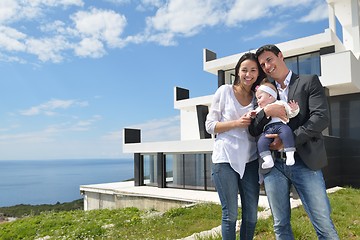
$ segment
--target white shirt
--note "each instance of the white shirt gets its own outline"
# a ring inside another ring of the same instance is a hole
[[[282,89],[280,85],[280,84],[275,81],[279,94],[280,99],[286,102],[288,102],[288,96],[289,86],[288,88],[291,79],[292,73],[292,71],[290,70],[285,80],[284,81],[285,87],[286,85],[285,89]]]
[[[280,118],[276,117],[272,117],[272,118],[264,127],[264,128],[268,125],[272,123],[281,122],[282,122],[285,124],[287,124],[289,121],[289,119],[294,117],[299,113],[300,109],[298,107],[296,110],[292,110],[289,104],[283,100],[277,100],[274,102],[273,103],[284,106],[288,119],[287,121],[284,121]],[[259,112],[264,108],[259,107],[258,107],[255,109],[257,114]]]
[[[255,138],[250,135],[247,128],[235,128],[222,133],[218,133],[215,140],[212,158],[213,163],[229,163],[234,170],[239,173],[241,178],[243,177],[246,163],[257,159],[257,151]],[[205,123],[206,129],[210,134],[215,134],[215,127],[218,122],[224,122],[238,119],[246,113],[254,109],[253,100],[248,106],[242,106],[235,97],[232,85],[221,85],[214,95],[211,107]]]

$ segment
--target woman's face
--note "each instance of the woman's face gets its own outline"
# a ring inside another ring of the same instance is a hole
[[[241,84],[246,87],[250,87],[254,84],[257,79],[259,75],[259,73],[258,66],[256,62],[252,60],[246,60],[242,62],[240,66],[239,71],[240,84]]]

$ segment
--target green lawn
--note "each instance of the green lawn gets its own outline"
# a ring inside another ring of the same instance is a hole
[[[192,207],[172,209],[165,213],[160,213],[156,211],[141,211],[135,208],[131,208],[111,210],[100,210],[84,211],[80,210],[62,211],[47,211],[40,214],[26,217],[17,220],[13,222],[0,224],[0,239],[93,239],[177,239],[185,237],[195,233],[211,229],[221,224],[221,206],[214,204],[200,204]],[[347,188],[329,195],[333,211],[332,216],[341,239],[360,239],[360,189]],[[315,233],[302,207],[292,210],[292,224],[295,236],[295,239],[316,239]],[[259,220],[256,230],[256,239],[274,239],[271,217],[264,220]],[[217,237],[204,237],[198,239],[221,239],[220,235]]]

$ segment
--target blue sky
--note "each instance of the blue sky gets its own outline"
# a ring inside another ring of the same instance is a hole
[[[328,26],[326,0],[320,0],[162,0],[0,0],[0,9],[0,160],[29,159],[120,158],[132,156],[122,153],[122,131],[124,127],[142,128],[142,141],[179,140],[179,112],[173,108],[173,88],[177,86],[189,89],[191,97],[213,94],[217,86],[217,76],[202,71],[203,49],[207,48],[217,53],[218,58],[254,49],[265,43],[278,43],[323,32]]]

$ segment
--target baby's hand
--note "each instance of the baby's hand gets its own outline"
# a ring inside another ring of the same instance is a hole
[[[299,107],[298,103],[293,100],[290,100],[290,102],[288,104],[290,107],[292,111],[294,111],[298,109]]]
[[[247,117],[254,118],[255,118],[256,114],[256,111],[254,110],[249,111],[247,114],[246,112]]]

